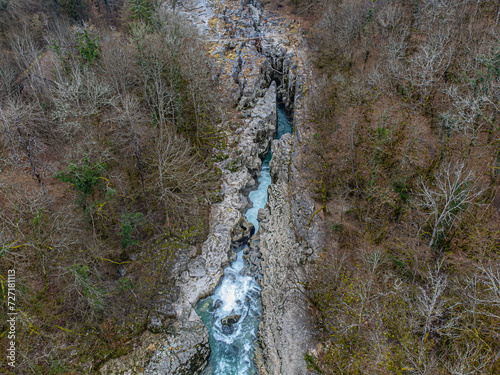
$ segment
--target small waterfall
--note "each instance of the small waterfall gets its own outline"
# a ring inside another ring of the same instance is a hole
[[[224,275],[212,296],[198,302],[195,310],[207,326],[209,333],[209,340],[211,351],[209,363],[203,374],[208,375],[252,375],[257,373],[254,363],[254,345],[262,312],[260,292],[261,288],[256,279],[245,271],[245,262],[243,258],[243,254],[247,245],[244,245],[237,250],[237,259],[224,270]],[[271,159],[271,150],[262,163],[261,175],[258,179],[258,188],[248,196],[254,206],[246,211],[246,219],[254,224],[256,231],[258,230],[258,223],[257,218],[258,210],[264,208],[267,202],[267,193],[271,180],[269,172],[269,163]],[[278,126],[276,139],[278,139],[284,134],[292,132],[292,125],[282,104],[278,104]],[[236,323],[223,325],[221,320],[229,316]]]

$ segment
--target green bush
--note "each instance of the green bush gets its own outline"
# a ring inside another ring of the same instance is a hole
[[[136,245],[138,241],[132,238],[133,233],[142,222],[145,216],[140,212],[135,213],[124,213],[121,217],[121,234],[122,238],[121,243],[123,249],[131,245]]]
[[[119,288],[123,291],[133,290],[135,287],[135,286],[132,280],[128,276],[119,279]]]
[[[101,311],[103,307],[104,301],[104,291],[102,287],[100,287],[99,283],[93,280],[91,276],[92,273],[90,269],[87,265],[76,264],[68,268],[75,280],[78,287],[78,292],[84,299],[88,307],[94,312]]]
[[[152,21],[153,8],[151,4],[148,0],[130,0],[130,9],[132,10],[133,14],[132,18],[146,23],[146,24],[150,24]]]
[[[9,0],[0,0],[0,11],[2,11],[6,9],[7,9],[9,2]]]
[[[67,172],[56,173],[55,178],[67,183],[71,183],[78,194],[77,203],[85,210],[87,206],[87,199],[94,194],[95,190],[103,188],[102,181],[103,173],[107,166],[105,163],[97,163],[91,164],[88,158],[85,157],[82,165],[69,164]]]
[[[86,29],[83,34],[79,33],[77,39],[77,45],[78,51],[81,57],[84,61],[90,65],[92,65],[94,61],[100,58],[101,54],[101,47],[98,35],[92,38],[88,35],[88,33]]]
[[[319,373],[323,373],[318,365],[314,356],[313,356],[309,351],[304,354],[304,359],[307,364],[307,368],[310,369],[311,369]]]

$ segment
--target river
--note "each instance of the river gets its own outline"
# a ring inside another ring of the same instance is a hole
[[[262,311],[260,292],[261,288],[255,277],[245,272],[245,263],[243,256],[246,245],[244,245],[237,250],[237,259],[226,268],[223,276],[213,295],[200,301],[196,307],[196,311],[208,328],[211,352],[208,366],[203,370],[203,375],[252,375],[257,373],[254,363],[254,347]],[[267,193],[271,180],[268,166],[272,156],[270,150],[262,164],[261,174],[258,180],[258,188],[249,194],[249,198],[253,206],[247,210],[245,215],[258,231],[258,223],[257,218],[258,210],[264,208],[267,202]],[[284,134],[292,132],[292,126],[283,104],[278,104],[278,126],[276,140]],[[223,325],[221,319],[232,315],[237,322],[231,325]]]

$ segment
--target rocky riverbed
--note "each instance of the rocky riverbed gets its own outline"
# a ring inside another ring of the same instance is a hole
[[[219,164],[222,172],[221,202],[212,206],[210,221],[210,233],[200,253],[186,249],[185,256],[179,258],[175,271],[177,275],[176,292],[169,298],[158,298],[156,313],[150,316],[147,330],[142,337],[142,346],[128,355],[110,361],[101,368],[101,374],[199,374],[206,365],[210,351],[207,330],[194,310],[196,303],[213,292],[223,274],[223,270],[235,256],[232,249],[249,236],[250,226],[243,215],[248,206],[248,193],[254,189],[263,158],[272,144],[273,156],[270,165],[272,180],[267,207],[259,212],[260,230],[252,239],[246,259],[252,259],[251,268],[254,272],[261,272],[263,319],[259,328],[258,350],[256,354],[258,369],[264,374],[307,374],[304,352],[314,349],[314,339],[309,328],[307,303],[303,296],[302,283],[306,280],[308,269],[321,245],[321,237],[315,220],[310,220],[314,212],[314,203],[307,193],[306,183],[301,180],[301,140],[307,138],[307,129],[303,117],[304,97],[303,93],[307,78],[295,26],[284,18],[265,10],[258,0],[236,2],[224,1],[187,1],[176,4],[176,10],[195,23],[209,43],[221,88],[227,91],[228,100],[236,105],[241,114],[241,121],[225,124],[228,129],[228,158]],[[276,131],[276,97],[280,98],[289,110],[294,111],[294,135],[285,135],[281,140],[272,142]]]

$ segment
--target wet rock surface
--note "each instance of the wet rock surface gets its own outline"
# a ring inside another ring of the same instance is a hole
[[[221,319],[222,329],[223,333],[228,334],[228,335],[233,333],[234,329],[233,325],[237,323],[240,319],[242,315],[234,314]]]
[[[145,374],[168,374],[191,375],[200,374],[206,365],[206,359],[209,354],[210,350],[208,342],[208,333],[204,327],[197,324],[190,327],[183,327],[177,335],[165,335],[161,341],[161,345],[154,353],[144,373]]]
[[[259,367],[263,374],[287,374],[300,375],[309,373],[303,358],[304,353],[313,346],[313,338],[310,333],[307,311],[307,302],[304,298],[303,284],[306,279],[308,261],[304,256],[305,245],[297,238],[294,224],[292,217],[290,181],[291,175],[281,170],[283,166],[290,165],[291,154],[285,151],[290,150],[292,137],[286,136],[273,144],[273,158],[274,164],[279,170],[274,169],[274,176],[278,176],[269,189],[268,204],[260,222],[260,239],[259,248],[262,255],[262,285],[263,320],[259,328],[259,340],[262,362]],[[299,193],[294,190],[293,195]]]
[[[247,266],[246,271],[257,279],[260,279],[261,273],[261,254],[259,248],[260,238],[259,234],[255,234],[248,243],[248,247],[244,251],[243,257],[247,262]]]

